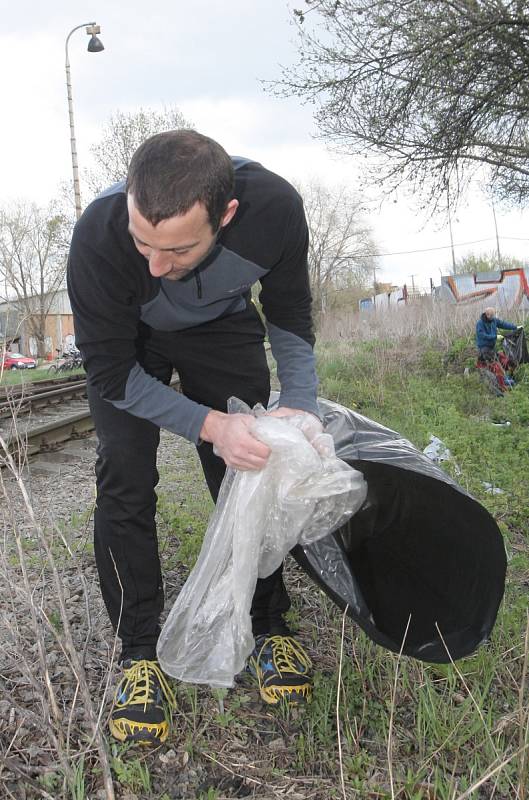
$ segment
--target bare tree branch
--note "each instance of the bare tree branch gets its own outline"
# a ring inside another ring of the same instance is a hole
[[[192,128],[193,124],[186,119],[177,107],[172,106],[160,111],[140,108],[137,112],[123,112],[119,110],[113,113],[103,129],[103,134],[99,142],[91,147],[91,152],[97,165],[85,173],[85,181],[93,196],[109,186],[125,178],[132,155],[144,140],[157,133],[178,128]]]
[[[296,187],[303,197],[310,238],[308,259],[309,265],[309,275],[316,316],[325,312],[335,299],[338,292],[348,289],[360,296],[364,294],[375,264],[375,259],[372,254],[376,252],[371,230],[364,220],[364,209],[360,199],[344,187],[329,188],[317,180]]]
[[[5,299],[15,301],[19,317],[26,319],[31,335],[36,339],[39,358],[46,356],[46,320],[58,290],[62,287],[65,276],[67,252],[67,242],[71,233],[72,221],[58,211],[53,203],[46,208],[40,208],[34,204],[19,202],[0,210],[0,280],[3,284]]]
[[[317,103],[315,116],[321,136],[346,154],[377,155],[377,162],[367,161],[366,170],[370,178],[391,191],[406,181],[430,201],[436,201],[457,183],[460,192],[480,167],[490,167],[489,176],[495,196],[508,202],[525,203],[529,197],[529,6],[520,0],[337,0],[306,0],[314,30],[308,29],[306,10],[295,14],[300,37],[300,61],[294,69],[284,71],[282,80],[274,85],[275,91]]]

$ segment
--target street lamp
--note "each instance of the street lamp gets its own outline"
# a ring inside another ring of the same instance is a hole
[[[73,28],[67,36],[65,44],[65,52],[66,58],[65,63],[70,130],[71,152],[75,202],[76,214],[76,218],[79,219],[81,215],[81,203],[77,156],[74,121],[70,68],[68,53],[68,45],[71,35],[77,30],[86,26],[86,33],[91,37],[88,44],[88,52],[100,52],[105,48],[97,36],[100,32],[100,27],[94,22],[89,23],[84,23]]]

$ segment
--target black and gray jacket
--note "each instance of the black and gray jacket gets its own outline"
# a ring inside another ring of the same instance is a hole
[[[138,252],[128,231],[128,218],[124,182],[113,186],[90,204],[74,229],[68,265],[68,289],[74,317],[76,343],[82,354],[90,381],[96,386],[101,396],[118,407],[196,442],[209,409],[178,394],[145,372],[136,359],[135,342],[140,321],[159,331],[183,330],[246,308],[252,285],[260,280],[260,296],[273,355],[277,362],[281,405],[318,413],[316,398],[317,380],[315,371],[311,319],[311,301],[307,265],[308,232],[301,198],[291,185],[256,162],[235,158],[235,195],[240,205],[233,220],[221,231],[215,250],[188,275],[175,282],[151,277],[146,259]]]

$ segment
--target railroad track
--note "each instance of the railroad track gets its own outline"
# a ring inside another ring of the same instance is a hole
[[[16,384],[5,386],[0,386],[0,404],[9,399],[13,401],[21,397],[27,397],[44,391],[67,386],[73,383],[78,383],[82,381],[86,381],[86,377],[81,373],[66,375],[56,378],[49,378],[32,381],[26,381],[20,384]]]
[[[61,458],[52,458],[50,454],[54,453],[68,441],[86,438],[94,429],[94,425],[87,402],[79,405],[79,401],[86,396],[86,379],[76,384],[70,381],[68,386],[61,386],[57,389],[38,391],[26,397],[22,394],[15,403],[9,401],[10,430],[0,430],[10,452],[20,461],[21,457],[32,459],[39,454],[46,458],[47,454],[52,462]],[[61,409],[58,418],[47,421],[42,419],[34,421],[24,427],[19,427],[18,413],[19,409],[32,411],[46,405],[44,410],[50,412],[49,407],[51,403],[55,412],[57,404],[66,400],[77,404],[75,410]],[[180,388],[179,379],[175,375],[170,384],[177,392]],[[27,399],[30,409],[23,407]],[[0,459],[1,466],[5,466],[5,459]],[[3,406],[3,402],[0,406],[0,419]]]
[[[12,417],[14,413],[18,415],[23,414],[77,398],[86,398],[86,378],[81,377],[76,381],[45,381],[46,385],[33,388],[28,392],[26,387],[12,394],[6,393],[5,399],[0,399],[0,420]]]
[[[86,410],[64,416],[64,418],[45,424],[39,425],[27,430],[23,437],[18,436],[12,437],[8,440],[8,447],[12,453],[20,453],[22,447],[28,459],[42,453],[54,452],[61,445],[71,440],[84,438],[94,430],[94,424],[87,405]]]

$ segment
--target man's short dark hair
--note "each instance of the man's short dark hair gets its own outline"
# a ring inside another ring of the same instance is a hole
[[[146,140],[135,152],[130,163],[126,185],[127,192],[133,195],[135,206],[144,218],[155,227],[162,220],[185,214],[198,202],[204,205],[213,231],[217,231],[229,200],[233,197],[234,181],[234,171],[232,161],[224,149],[215,141],[193,130],[181,129],[157,134]]]

